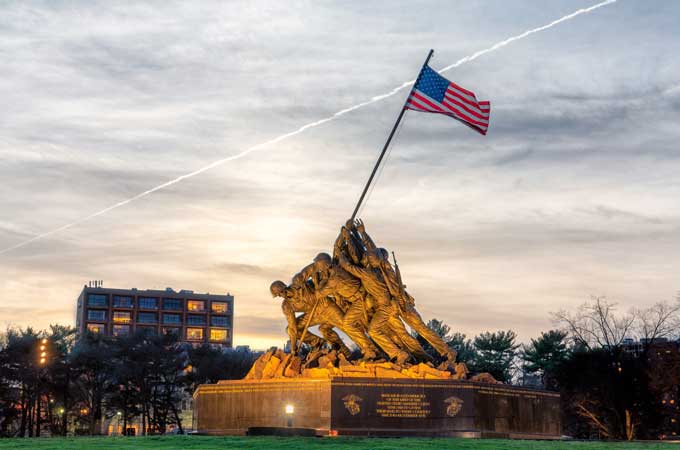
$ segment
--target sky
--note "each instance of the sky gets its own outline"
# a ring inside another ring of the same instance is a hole
[[[492,103],[491,126],[485,138],[447,117],[408,112],[360,216],[377,244],[395,252],[406,284],[425,320],[437,318],[470,337],[487,330],[515,329],[523,342],[554,326],[550,313],[575,307],[593,296],[605,296],[624,310],[674,298],[680,286],[680,176],[680,61],[679,2],[620,0],[479,57],[443,74]],[[415,78],[430,47],[436,50],[430,65],[436,70],[498,42],[598,2],[578,0],[430,2],[120,1],[67,1],[9,1],[0,3],[0,100],[0,251],[79,220],[166,182],[379,95]],[[349,217],[406,96],[406,90],[63,230],[0,254],[0,327],[74,323],[76,298],[88,280],[102,279],[105,287],[188,290],[235,295],[235,344],[261,348],[285,342],[284,319],[268,288],[273,279],[287,281],[320,251],[330,251],[341,225]]]

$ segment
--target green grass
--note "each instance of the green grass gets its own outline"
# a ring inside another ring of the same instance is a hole
[[[278,449],[301,450],[328,450],[343,449],[398,450],[402,449],[427,450],[570,450],[624,450],[643,449],[647,450],[668,449],[674,447],[663,443],[623,443],[548,441],[533,441],[501,440],[402,438],[383,439],[375,438],[301,438],[175,436],[171,437],[151,437],[121,438],[103,437],[19,439],[0,439],[0,450],[28,449],[43,450],[123,450],[131,449],[164,450],[229,450],[233,449],[246,450],[273,450]]]

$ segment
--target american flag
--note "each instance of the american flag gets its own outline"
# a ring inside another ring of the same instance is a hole
[[[444,78],[435,71],[426,65],[423,69],[417,82],[406,104],[406,108],[417,111],[443,114],[457,119],[480,133],[486,135],[489,123],[490,101],[478,101],[473,93]]]

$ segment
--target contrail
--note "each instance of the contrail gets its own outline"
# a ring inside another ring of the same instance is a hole
[[[0,251],[0,255],[4,254],[60,232],[107,213],[112,210],[128,204],[155,192],[197,175],[228,162],[239,159],[247,155],[279,142],[336,119],[341,116],[390,97],[402,90],[414,84],[415,80],[405,82],[384,94],[375,96],[366,101],[339,111],[328,117],[306,124],[295,130],[251,147],[237,154],[215,161],[208,165],[159,185],[113,205],[55,229],[37,235]],[[535,33],[542,31],[586,13],[590,12],[607,5],[614,3],[618,0],[607,0],[587,8],[583,8],[540,27],[532,29],[497,43],[490,47],[464,57],[440,70],[439,74],[476,59],[481,56],[499,49],[515,41],[523,39]]]

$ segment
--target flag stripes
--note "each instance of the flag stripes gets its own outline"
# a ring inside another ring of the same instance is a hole
[[[464,123],[485,136],[488,129],[490,114],[490,102],[477,100],[475,94],[442,77],[428,66],[425,66],[406,104],[406,108],[416,111],[443,114],[454,118]]]

